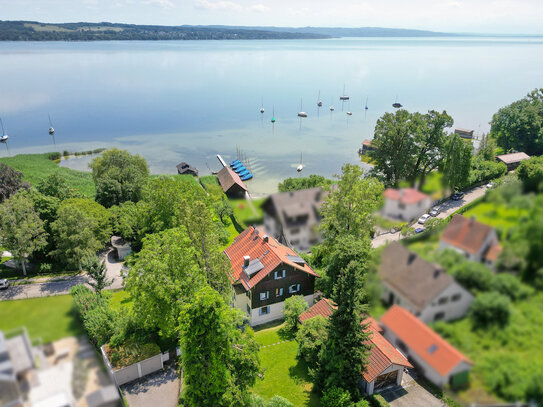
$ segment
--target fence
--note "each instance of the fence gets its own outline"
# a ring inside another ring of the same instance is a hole
[[[164,363],[169,360],[169,353],[167,352],[158,354],[150,358],[141,361],[126,367],[115,370],[111,364],[106,354],[103,345],[100,350],[109,375],[118,387],[122,385],[138,379],[147,375],[163,369]]]

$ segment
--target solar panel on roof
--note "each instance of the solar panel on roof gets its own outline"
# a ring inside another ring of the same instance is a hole
[[[292,255],[287,255],[287,258],[291,261],[297,264],[305,264],[305,259],[304,261],[301,257]]]
[[[249,276],[263,269],[264,265],[261,263],[259,259],[255,259],[250,261],[248,266],[245,269],[246,274]]]
[[[428,350],[428,353],[431,354],[432,354],[437,350],[437,346],[438,345],[434,344],[433,345],[432,344]]]

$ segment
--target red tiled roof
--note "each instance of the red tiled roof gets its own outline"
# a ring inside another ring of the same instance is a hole
[[[321,277],[306,263],[300,264],[296,263],[287,257],[288,255],[298,257],[298,254],[288,247],[281,244],[271,236],[268,236],[268,242],[265,242],[263,238],[266,234],[262,231],[252,226],[246,229],[234,239],[234,242],[228,247],[224,251],[231,263],[231,278],[232,284],[240,280],[247,291],[253,287],[277,267],[281,264],[285,264],[316,277]],[[260,270],[250,279],[243,271],[244,256],[250,256],[251,260],[258,259],[264,267]]]
[[[491,246],[484,255],[484,258],[490,261],[495,262],[502,250],[502,246],[498,244]]]
[[[412,366],[402,354],[401,354],[381,335],[382,329],[374,318],[368,316],[362,322],[362,324],[368,324],[367,331],[370,335],[369,340],[371,349],[366,369],[362,374],[364,378],[368,383],[374,380],[384,371],[390,366],[394,364],[411,368]],[[325,318],[329,318],[337,307],[331,300],[324,298],[300,315],[299,319],[302,323],[307,320],[320,315]]]
[[[367,139],[365,139],[362,144],[367,147],[371,147],[372,145],[372,141]]]
[[[412,352],[416,354],[441,375],[445,376],[461,362],[472,364],[470,360],[440,336],[407,310],[397,305],[393,305],[381,318],[381,323],[398,337]]]
[[[523,152],[519,152],[517,153],[513,153],[501,155],[497,155],[496,158],[497,159],[505,163],[506,164],[510,164],[519,162],[523,160],[530,159],[530,156]]]
[[[416,203],[430,197],[413,188],[409,188],[397,189],[389,188],[384,191],[385,198],[393,200],[399,201],[404,204],[411,204]]]
[[[476,221],[472,218],[467,218],[459,214],[455,214],[447,227],[443,233],[440,240],[473,254],[479,253],[489,233],[493,231],[492,227]]]
[[[323,298],[299,316],[299,320],[302,324],[306,320],[310,319],[319,315],[320,315],[326,319],[330,317],[333,313],[333,309],[337,309],[337,307],[330,299]]]

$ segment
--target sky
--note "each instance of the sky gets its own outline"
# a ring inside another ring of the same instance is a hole
[[[0,20],[31,20],[45,22],[99,22],[103,21],[138,24],[177,25],[220,25],[275,26],[379,27],[420,29],[447,32],[458,32],[504,34],[543,34],[543,0],[326,0],[0,0]]]

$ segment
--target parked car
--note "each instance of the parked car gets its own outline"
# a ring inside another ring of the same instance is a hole
[[[494,187],[494,183],[488,183],[487,185],[486,183],[486,188],[489,189],[493,188]]]
[[[427,220],[431,218],[432,217],[428,214],[424,214],[418,219],[418,223],[420,224],[424,224]]]
[[[439,214],[441,213],[441,206],[434,206],[429,213],[430,216],[435,217]]]
[[[0,289],[7,289],[9,286],[9,281],[6,279],[0,279]]]
[[[421,227],[419,227],[415,229],[415,234],[421,233],[426,230],[424,229],[426,228]]]
[[[462,192],[456,192],[456,193],[452,195],[451,199],[454,200],[459,200],[463,199],[464,195],[464,193]]]

